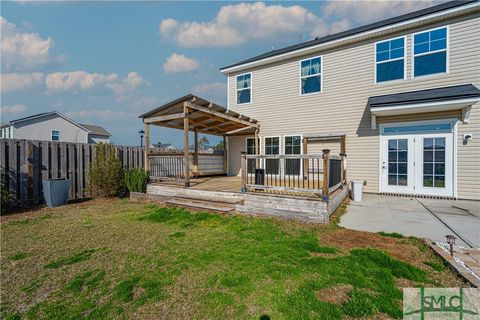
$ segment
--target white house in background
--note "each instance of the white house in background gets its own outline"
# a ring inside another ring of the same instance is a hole
[[[162,143],[160,142],[156,144],[151,144],[151,148],[155,148],[160,149],[167,151],[177,151],[178,149],[176,147],[169,143]]]
[[[94,144],[102,142],[109,143],[110,133],[100,126],[85,124],[80,124],[60,113],[55,111],[38,114],[2,123],[0,127],[0,138],[39,140],[44,140],[68,142],[81,143],[89,143]]]

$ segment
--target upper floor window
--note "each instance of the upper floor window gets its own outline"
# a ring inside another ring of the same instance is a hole
[[[54,141],[59,141],[59,136],[60,134],[58,130],[52,130],[51,133],[51,140]]]
[[[394,39],[376,43],[376,82],[381,82],[402,79],[405,77],[405,37]]]
[[[445,73],[447,70],[447,27],[436,29],[425,32],[415,34],[414,37],[413,49],[414,53],[414,77],[439,73]]]
[[[322,68],[321,57],[316,57],[309,59],[303,60],[300,62],[301,82],[301,94],[306,94],[318,92],[321,92],[321,84]]]
[[[251,73],[247,73],[247,74],[238,75],[236,78],[236,86],[237,100],[237,104],[251,103],[251,78],[252,74]]]

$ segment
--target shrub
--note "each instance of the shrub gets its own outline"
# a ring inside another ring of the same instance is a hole
[[[149,177],[149,172],[141,168],[136,168],[125,172],[125,182],[126,186],[130,192],[137,192],[146,193],[146,189]]]
[[[95,156],[92,162],[89,173],[90,191],[93,195],[107,197],[119,196],[123,195],[125,191],[124,179],[124,172],[121,161],[117,157],[115,147],[109,144],[100,143],[95,146]]]
[[[7,190],[5,174],[2,171],[0,178],[0,185],[1,201],[1,205],[0,210],[1,208],[1,213],[5,213],[9,211],[10,208],[11,210],[11,203],[12,197],[8,189]]]

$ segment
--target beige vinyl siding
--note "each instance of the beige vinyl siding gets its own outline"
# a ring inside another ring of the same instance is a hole
[[[241,152],[246,151],[246,138],[243,136],[232,136],[228,138],[228,151],[227,149],[229,160],[229,166],[228,171],[229,169],[228,175],[241,175]]]
[[[325,134],[342,132],[346,134],[349,179],[359,179],[366,180],[366,192],[379,192],[379,139],[378,130],[371,130],[370,110],[367,105],[368,97],[372,96],[471,83],[480,88],[480,20],[478,12],[475,16],[470,16],[390,35],[354,46],[317,52],[310,55],[244,71],[238,73],[252,72],[252,104],[237,105],[235,99],[235,74],[229,74],[229,105],[232,110],[260,120],[260,136],[281,136],[293,134]],[[459,123],[457,139],[458,197],[480,199],[480,169],[478,164],[480,156],[480,105],[472,106],[469,124]],[[412,57],[412,34],[416,32],[449,25],[449,73],[421,77],[412,79],[411,69]],[[406,34],[406,49],[407,79],[378,84],[374,84],[374,42],[389,39]],[[299,61],[306,58],[321,55],[323,60],[322,81],[322,93],[300,96],[300,88]],[[440,118],[452,118],[452,112],[442,114],[426,114],[395,118],[399,121],[403,119],[422,120]],[[473,140],[467,145],[462,144],[463,133],[473,133]],[[377,123],[384,121],[392,121],[387,119],[378,119]],[[460,112],[455,112],[456,116],[461,117]]]

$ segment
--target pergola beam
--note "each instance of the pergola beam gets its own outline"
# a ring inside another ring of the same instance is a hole
[[[245,120],[239,119],[239,118],[227,115],[224,113],[213,110],[214,109],[210,110],[207,108],[203,108],[205,107],[198,106],[190,102],[186,102],[188,108],[199,111],[202,111],[213,116],[220,118],[224,120],[228,120],[230,121],[239,123],[248,126],[257,126],[258,128],[258,124],[253,124],[250,122]]]
[[[168,122],[174,120],[181,119],[185,118],[186,114],[183,112],[181,113],[177,113],[169,115],[159,116],[154,117],[150,118],[146,118],[144,119],[144,123],[151,123],[164,122]]]

